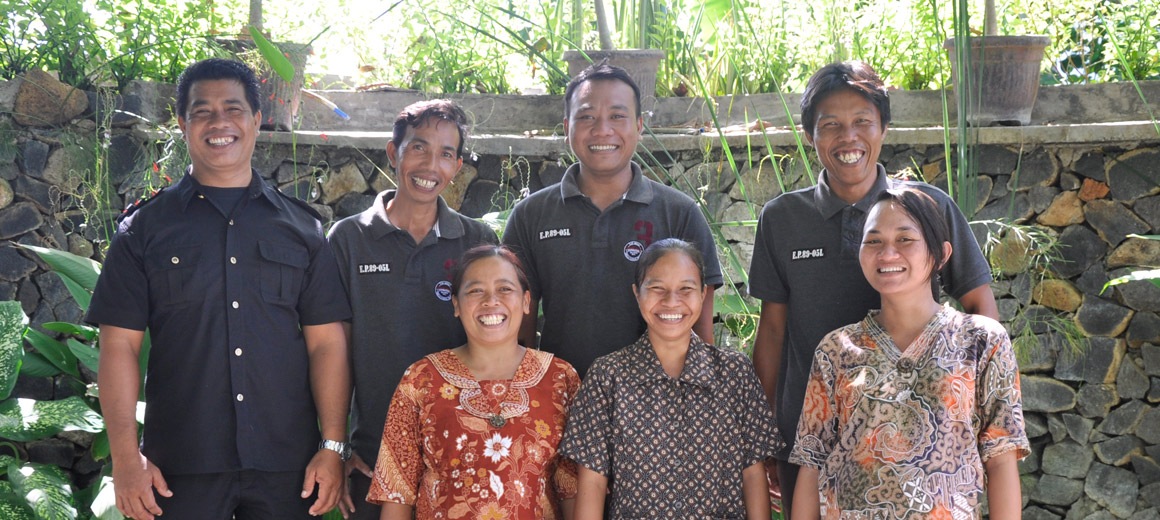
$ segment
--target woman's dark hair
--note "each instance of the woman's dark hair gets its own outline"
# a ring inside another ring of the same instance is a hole
[[[943,244],[949,241],[949,231],[945,220],[938,207],[937,203],[927,194],[914,188],[903,188],[899,189],[888,189],[879,194],[875,201],[875,205],[884,201],[895,203],[920,227],[932,264],[930,275],[933,281],[936,274],[948,259],[944,255]]]
[[[608,64],[607,57],[598,63],[590,65],[575,76],[568,84],[564,93],[565,111],[565,119],[569,118],[573,94],[584,82],[603,80],[615,80],[623,82],[632,88],[634,94],[635,108],[635,114],[637,118],[641,117],[641,93],[639,87],[625,69]]]
[[[705,262],[702,254],[692,243],[676,238],[666,238],[653,243],[647,247],[638,260],[635,280],[638,288],[642,285],[648,270],[667,254],[672,252],[683,253],[693,261],[697,269],[699,282],[704,286],[705,270]]]
[[[451,100],[443,99],[436,99],[413,103],[403,109],[394,122],[392,140],[396,147],[401,147],[408,127],[415,128],[420,127],[432,118],[453,123],[456,127],[459,135],[459,143],[456,151],[458,157],[462,157],[467,135],[467,116],[460,106]]]
[[[817,110],[823,100],[839,90],[848,90],[857,93],[872,103],[879,113],[881,126],[884,130],[891,119],[888,92],[875,70],[865,63],[852,61],[828,64],[815,72],[808,81],[800,102],[803,131],[813,138],[818,117]]]
[[[208,58],[189,65],[179,76],[177,81],[176,114],[185,119],[189,105],[189,92],[193,84],[198,81],[227,79],[237,81],[242,85],[245,92],[245,97],[252,114],[256,113],[260,107],[259,85],[258,80],[253,70],[241,62],[217,58]]]
[[[465,273],[469,266],[480,259],[498,257],[510,263],[515,269],[520,286],[523,291],[528,291],[530,287],[528,278],[518,257],[507,247],[500,245],[487,244],[474,247],[464,252],[454,269],[451,281],[452,294],[458,297]]]

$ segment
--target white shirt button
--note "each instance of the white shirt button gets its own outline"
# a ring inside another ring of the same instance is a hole
[[[242,355],[243,351],[241,348],[235,348],[234,352],[235,356],[239,356],[240,357]]]
[[[235,309],[237,309],[239,308],[239,304],[237,301],[233,301],[232,303],[232,307]]]
[[[178,264],[180,261],[180,260],[177,256],[171,258],[171,262],[174,264]]]
[[[236,257],[230,257],[229,261],[230,261],[231,264],[236,264],[237,262],[237,261]]]
[[[228,224],[231,226],[235,225],[234,224],[234,220],[232,219],[230,219]]]
[[[240,402],[244,400],[244,398],[243,394],[237,394],[236,399]]]

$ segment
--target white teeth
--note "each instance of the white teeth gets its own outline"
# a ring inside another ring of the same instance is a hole
[[[679,321],[683,318],[683,314],[657,314],[661,319],[667,321]]]
[[[211,145],[218,145],[218,146],[230,144],[236,140],[236,137],[227,136],[227,137],[210,138],[208,141]]]
[[[487,315],[479,317],[479,321],[485,325],[490,326],[498,325],[503,322],[506,318],[500,315]]]
[[[904,267],[891,267],[889,268],[882,268],[878,270],[878,272],[883,273],[887,273],[900,272],[904,271]]]
[[[432,180],[417,178],[413,177],[412,179],[415,184],[421,188],[426,189],[433,189],[437,184],[437,182]]]
[[[863,153],[861,152],[848,152],[844,153],[838,154],[838,160],[844,163],[851,164],[856,162],[862,157]]]
[[[609,151],[618,148],[617,146],[613,145],[593,145],[588,148],[593,151]]]

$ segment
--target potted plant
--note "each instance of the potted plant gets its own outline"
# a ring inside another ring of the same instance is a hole
[[[1038,92],[1041,66],[1045,49],[1050,40],[1046,35],[999,35],[994,0],[985,0],[984,35],[970,38],[967,28],[956,29],[957,38],[949,38],[943,45],[949,51],[956,92],[960,98],[959,109],[966,108],[970,124],[977,126],[1002,125],[1028,125]],[[955,4],[956,10],[964,14],[965,18],[967,0],[957,0]],[[969,74],[963,74],[960,67],[969,62]],[[963,40],[968,41],[967,45],[956,45]]]
[[[640,0],[636,20],[636,26],[639,45],[643,48],[635,49],[614,49],[603,0],[593,0],[601,50],[566,50],[563,56],[568,65],[568,74],[573,77],[589,65],[607,58],[610,64],[624,68],[639,86],[641,93],[641,110],[647,115],[656,104],[656,77],[660,61],[664,59],[665,54],[663,50],[646,48],[648,44],[648,29],[652,20],[652,7],[651,0]],[[582,16],[580,12],[581,2],[574,2],[574,17]],[[582,36],[578,34],[573,36],[578,45],[582,43]]]

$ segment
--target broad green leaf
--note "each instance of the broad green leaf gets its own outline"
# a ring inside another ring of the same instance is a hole
[[[87,405],[81,397],[73,396],[62,400],[40,401],[29,399],[9,399],[0,403],[0,437],[21,442],[26,442],[48,437],[64,431],[84,431],[94,433],[102,431],[105,427],[101,416]]]
[[[281,51],[266,39],[259,31],[252,27],[249,27],[249,31],[261,55],[270,65],[277,74],[287,83],[292,83],[294,75],[294,67]]]
[[[77,508],[74,500],[70,483],[66,475],[58,467],[40,464],[30,463],[20,467],[10,466],[8,475],[16,494],[23,497],[31,507],[38,519],[45,520],[75,520],[77,516]]]
[[[91,447],[91,451],[93,459],[99,461],[109,456],[110,450],[108,435],[107,430],[103,430],[94,436]]]
[[[100,272],[100,264],[91,259],[78,256],[68,252],[54,249],[28,245],[16,244],[19,246],[34,252],[64,278],[72,280],[90,292],[94,289]]]
[[[1148,281],[1160,287],[1160,269],[1146,270],[1136,271],[1123,276],[1118,277],[1107,282],[1101,290],[1101,294],[1110,287],[1133,281]]]
[[[99,350],[91,346],[80,342],[69,337],[66,342],[71,352],[85,367],[94,372],[98,372],[99,360]]]
[[[36,352],[25,352],[23,356],[23,362],[21,367],[20,374],[31,377],[51,377],[60,374],[61,370],[49,362],[40,354]]]
[[[30,328],[24,338],[50,363],[64,372],[79,378],[80,376],[79,371],[76,366],[77,360],[66,345],[34,329]]]
[[[95,518],[102,520],[121,520],[124,518],[117,509],[113,484],[113,479],[109,476],[105,476],[93,487],[96,487],[96,493],[90,504],[90,508]]]
[[[139,366],[140,380],[138,401],[144,401],[145,397],[145,379],[151,348],[151,336],[147,328],[145,332],[140,349],[139,358]]]
[[[65,334],[79,335],[87,341],[93,341],[98,335],[98,329],[95,327],[64,322],[48,322],[41,325],[45,329]]]
[[[715,295],[714,300],[714,311],[720,314],[744,314],[748,315],[757,314],[760,309],[758,306],[748,303],[741,297],[735,294],[728,294],[720,293]]]
[[[7,520],[37,520],[35,515],[24,499],[17,495],[11,490],[11,486],[6,482],[2,482],[9,487],[9,492],[5,493],[0,493],[0,518]]]
[[[11,393],[21,368],[24,353],[22,339],[27,329],[28,318],[23,312],[20,302],[12,301],[0,302],[0,399],[6,399]]]
[[[82,312],[87,312],[92,296],[92,292],[83,288],[80,284],[57,271],[56,273],[62,280]]]

